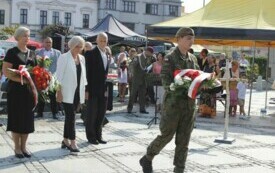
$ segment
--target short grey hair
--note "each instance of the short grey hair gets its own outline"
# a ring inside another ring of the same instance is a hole
[[[85,42],[85,41],[82,37],[78,36],[73,36],[69,41],[68,43],[68,47],[71,49],[73,49],[77,46],[82,46],[82,50],[84,48]]]
[[[102,37],[106,38],[107,39],[108,39],[108,35],[104,32],[102,32],[97,35],[97,40]]]
[[[25,33],[30,32],[30,29],[29,29],[25,27],[20,27],[18,28],[17,28],[14,34],[14,37],[17,42],[20,36],[21,38]]]

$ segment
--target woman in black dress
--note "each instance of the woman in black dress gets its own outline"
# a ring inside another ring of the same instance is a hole
[[[27,151],[26,144],[28,138],[28,134],[34,132],[34,113],[32,110],[34,107],[34,98],[31,90],[28,85],[28,81],[24,78],[22,86],[20,81],[20,76],[16,76],[12,75],[8,72],[7,68],[18,69],[19,65],[33,66],[36,65],[35,53],[27,48],[27,44],[30,38],[30,29],[23,27],[19,27],[16,31],[14,36],[18,43],[17,47],[9,49],[4,59],[3,68],[4,75],[9,79],[9,85],[7,93],[8,116],[7,127],[7,131],[11,131],[15,147],[14,149],[15,155],[17,158],[31,157],[30,153]]]

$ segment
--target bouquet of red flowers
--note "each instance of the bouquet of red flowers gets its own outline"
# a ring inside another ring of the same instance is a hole
[[[195,99],[197,95],[201,89],[211,89],[215,87],[220,86],[221,84],[215,77],[215,73],[206,73],[202,71],[198,70],[190,69],[187,69],[183,70],[178,70],[174,71],[174,81],[170,86],[170,90],[173,91],[176,96],[183,97],[188,95],[190,98]]]
[[[55,76],[51,74],[48,70],[48,69],[52,62],[47,56],[43,57],[37,56],[37,66],[33,67],[34,68],[30,69],[30,72],[32,75],[33,80],[39,94],[39,99],[41,99],[45,102],[48,102],[49,100],[48,96],[48,92],[55,92],[60,86],[60,85]]]
[[[45,57],[39,57],[38,55],[37,59],[38,65],[32,68],[31,72],[33,76],[34,82],[36,87],[39,92],[42,91],[47,91],[47,89],[49,86],[51,79],[52,75],[51,74],[46,68],[48,68],[51,63],[51,61],[47,56]]]

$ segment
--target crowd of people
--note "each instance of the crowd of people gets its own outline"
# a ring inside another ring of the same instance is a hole
[[[226,53],[221,53],[218,59],[214,54],[208,53],[208,49],[203,49],[200,53],[198,58],[198,62],[200,69],[205,72],[212,73],[214,72],[218,78],[227,78],[231,79],[230,83],[230,98],[229,115],[233,117],[237,116],[237,107],[239,104],[240,110],[240,118],[246,119],[244,108],[244,102],[247,84],[247,80],[246,71],[249,66],[249,63],[247,59],[245,59],[246,55],[243,53],[239,61],[235,60],[231,57],[226,57]],[[212,117],[216,116],[216,100],[220,98],[223,91],[219,94],[208,92],[201,92],[199,100],[199,112],[201,116]],[[229,64],[228,63],[229,71],[229,76],[225,73],[226,67],[226,58],[228,58]]]
[[[146,101],[157,105],[157,110],[161,112],[160,125],[160,135],[155,138],[148,147],[146,154],[139,160],[144,172],[152,173],[152,160],[176,134],[176,145],[174,161],[175,168],[174,172],[183,173],[187,156],[189,142],[195,119],[195,100],[188,97],[175,97],[168,88],[173,81],[173,74],[175,70],[186,69],[199,69],[208,73],[215,73],[220,77],[226,77],[222,70],[225,66],[226,54],[221,54],[218,62],[214,54],[209,54],[207,49],[203,49],[198,58],[194,56],[191,49],[195,36],[194,31],[190,28],[181,28],[175,35],[178,45],[166,55],[163,51],[156,54],[151,46],[144,49],[146,50],[131,48],[127,51],[122,46],[117,56],[112,57],[112,52],[108,44],[108,34],[99,32],[96,39],[96,47],[79,36],[73,36],[68,43],[69,50],[63,54],[52,47],[53,41],[49,36],[43,39],[43,48],[37,51],[31,51],[27,46],[30,36],[30,30],[25,27],[19,27],[16,31],[14,36],[17,41],[18,45],[8,51],[4,59],[3,68],[3,73],[9,80],[9,88],[7,94],[8,116],[7,131],[11,131],[13,139],[15,158],[32,157],[27,148],[28,135],[34,132],[34,118],[42,118],[45,104],[41,99],[38,103],[36,116],[34,116],[34,109],[33,93],[28,87],[29,81],[9,73],[9,69],[18,69],[20,65],[37,66],[37,54],[42,57],[47,56],[52,60],[48,70],[51,74],[55,75],[60,85],[56,91],[49,94],[51,111],[53,119],[58,119],[58,113],[61,104],[64,109],[65,117],[63,135],[61,142],[61,148],[66,148],[73,154],[80,152],[77,145],[75,127],[76,112],[80,110],[82,104],[87,103],[87,116],[85,120],[85,129],[87,141],[91,144],[95,145],[107,143],[102,134],[102,127],[105,116],[108,98],[108,90],[106,84],[109,66],[113,63],[117,64],[119,102],[126,102],[125,98],[127,87],[129,91],[129,98],[127,108],[127,113],[132,113],[134,104],[138,100],[140,113],[147,114],[146,107]],[[245,117],[244,102],[246,85],[243,79],[235,87],[230,90],[230,115],[235,116],[237,104],[240,104],[240,114]],[[239,68],[240,64],[245,67],[250,66],[244,56],[239,62],[234,60],[230,64],[230,78],[240,78],[245,79],[245,68]],[[216,109],[216,93],[201,92],[199,104],[209,106],[212,110]],[[150,79],[148,73],[161,80],[162,85],[157,88],[153,84],[148,85]]]

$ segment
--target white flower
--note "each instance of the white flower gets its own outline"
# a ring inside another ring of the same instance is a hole
[[[183,85],[183,81],[182,78],[175,78],[174,82],[175,80],[175,85]]]
[[[185,77],[184,75],[183,80],[193,81],[192,80],[190,77],[186,76]]]
[[[175,91],[175,84],[173,83],[171,83],[169,88],[170,88],[171,91]]]

